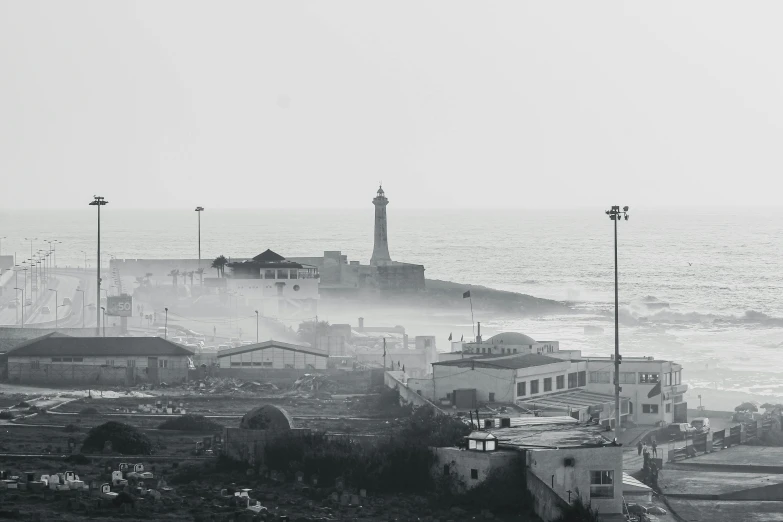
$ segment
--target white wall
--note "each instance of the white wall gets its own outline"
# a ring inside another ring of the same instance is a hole
[[[515,397],[515,381],[514,370],[508,369],[477,368],[472,371],[470,367],[465,368],[441,365],[432,365],[433,373],[435,400],[443,398],[457,389],[477,389],[477,401],[489,402],[490,398],[490,393],[494,393],[494,402],[513,402]]]
[[[286,368],[303,369],[327,369],[327,357],[275,347],[271,347],[228,356],[223,356],[218,359],[220,368],[251,368],[282,369]]]
[[[557,363],[521,369],[517,369],[516,383],[525,382],[525,396],[516,395],[517,388],[515,384],[515,398],[523,400],[559,392],[568,391],[568,374],[585,370],[586,366],[584,362],[572,361],[563,361]],[[552,387],[551,391],[544,391],[544,378],[552,378]],[[531,394],[531,381],[538,380],[539,392],[536,394]],[[560,389],[557,388],[557,376],[564,376],[564,388]]]
[[[590,501],[593,507],[598,509],[601,514],[622,513],[622,446],[606,446],[608,447],[570,448],[547,450],[536,450],[528,452],[528,465],[530,470],[562,498],[568,502],[568,491],[571,490],[571,501],[578,490],[583,499]],[[614,471],[614,497],[610,499],[590,498],[590,471]],[[569,457],[574,458],[574,467],[568,467],[564,465],[564,460]]]
[[[462,483],[465,489],[471,489],[487,479],[492,470],[499,469],[512,465],[515,458],[520,458],[519,453],[512,451],[479,452],[474,450],[463,450],[456,448],[432,448],[438,460],[432,473],[437,477],[445,473],[444,466],[449,466],[449,473],[456,476]],[[476,470],[476,479],[472,475],[472,470]]]

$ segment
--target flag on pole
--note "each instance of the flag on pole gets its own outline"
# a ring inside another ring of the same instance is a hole
[[[452,335],[451,332],[448,338],[449,341],[452,341]]]
[[[463,299],[466,298],[470,298],[471,296],[471,295],[470,291],[467,291],[463,293]]]
[[[461,342],[464,341],[464,335],[465,334],[461,335],[461,339],[460,340]]]
[[[385,357],[387,355],[386,348],[386,341],[384,337],[383,340],[383,356]]]

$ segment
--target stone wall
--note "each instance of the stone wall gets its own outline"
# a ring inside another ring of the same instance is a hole
[[[388,265],[377,266],[377,279],[379,288],[383,292],[396,292],[419,291],[424,290],[425,286],[424,266],[406,263],[395,263]]]

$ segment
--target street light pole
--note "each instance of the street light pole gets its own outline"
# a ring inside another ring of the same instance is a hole
[[[103,332],[102,336],[105,337],[105,319],[106,315],[105,311],[106,311],[105,307],[100,307],[100,309],[98,309],[103,311],[103,323],[102,321],[103,327]],[[99,313],[100,315],[100,310]]]
[[[621,419],[620,396],[621,389],[619,376],[620,372],[621,356],[619,350],[619,302],[618,279],[617,229],[617,223],[623,218],[628,221],[628,213],[629,207],[626,206],[621,210],[619,206],[612,206],[606,213],[614,223],[614,267],[615,289],[615,347],[614,362],[615,368],[614,377],[615,385],[615,438],[618,438],[621,427]]]
[[[87,267],[87,255],[86,251],[81,251],[84,255],[84,269],[86,273]]]
[[[52,289],[50,288],[49,290],[54,292],[55,294],[55,311],[56,319],[55,330],[57,330],[58,326],[58,306],[59,308],[58,302],[59,304],[58,292],[56,289]]]
[[[257,345],[259,342],[259,314],[258,310],[255,310],[255,312],[257,319],[256,324],[257,322]]]
[[[97,221],[97,266],[96,270],[97,276],[96,304],[100,305],[101,276],[100,243],[100,208],[108,203],[104,197],[94,196],[94,200],[88,204],[91,206],[97,206],[98,210]],[[100,308],[98,308],[96,312],[96,335],[100,335]],[[105,325],[104,327],[104,337],[105,335]]]
[[[164,332],[164,339],[167,339],[167,319],[168,307],[164,308],[165,313]]]
[[[198,205],[195,209],[198,215],[198,250],[199,268],[201,268],[201,256],[200,235],[200,214],[204,211],[204,207]]]

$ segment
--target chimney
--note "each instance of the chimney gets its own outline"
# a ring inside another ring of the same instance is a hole
[[[478,322],[478,334],[476,340],[477,343],[481,343],[482,341],[481,334],[481,328],[480,330],[481,324],[482,323]]]
[[[361,317],[359,318],[358,319],[359,329],[360,331],[364,329],[364,319],[365,318]]]

